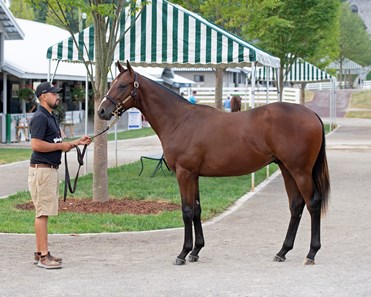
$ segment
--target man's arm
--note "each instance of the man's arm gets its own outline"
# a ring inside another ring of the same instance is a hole
[[[69,142],[51,143],[35,138],[31,138],[31,147],[33,151],[42,152],[50,152],[59,150],[68,152],[69,151],[76,146],[81,145],[88,145],[91,143],[92,139],[88,136],[84,135],[79,139]]]

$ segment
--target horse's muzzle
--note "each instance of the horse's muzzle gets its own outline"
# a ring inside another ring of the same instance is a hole
[[[100,107],[97,112],[98,115],[100,119],[105,120],[110,120],[112,116],[112,112],[108,112],[104,107]]]

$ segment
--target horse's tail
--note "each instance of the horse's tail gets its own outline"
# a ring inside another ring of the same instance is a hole
[[[330,191],[330,180],[327,160],[326,153],[326,144],[324,124],[317,114],[322,126],[322,142],[320,150],[318,154],[317,159],[313,168],[312,175],[315,187],[315,195],[313,196],[319,195],[318,199],[321,199],[321,211],[324,215],[326,213],[328,206],[329,197]],[[318,197],[314,197],[315,200]]]

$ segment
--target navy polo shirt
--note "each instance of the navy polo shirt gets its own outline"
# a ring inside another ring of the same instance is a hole
[[[31,138],[35,138],[51,143],[57,143],[62,142],[61,132],[55,116],[47,111],[43,106],[39,105],[38,109],[33,116],[30,122],[30,128]],[[31,158],[31,163],[36,164],[49,164],[55,166],[61,165],[61,157],[62,151],[58,149],[57,151],[47,152],[39,152],[33,151]]]

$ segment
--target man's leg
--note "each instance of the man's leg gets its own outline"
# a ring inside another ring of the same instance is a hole
[[[34,226],[36,238],[36,252],[41,253],[41,255],[47,255],[48,251],[48,216],[41,216],[35,218],[35,222]]]

